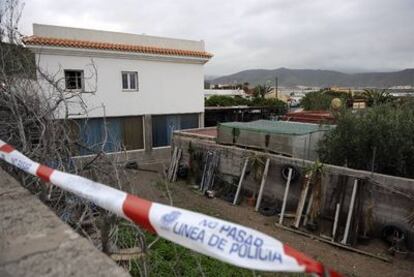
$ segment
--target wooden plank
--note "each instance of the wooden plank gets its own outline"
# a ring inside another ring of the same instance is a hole
[[[237,189],[236,194],[233,201],[233,205],[236,205],[237,201],[238,201],[239,195],[241,191],[242,185],[243,180],[244,180],[246,169],[248,164],[249,158],[246,158],[243,166],[241,174],[238,185]]]
[[[289,191],[291,180],[293,170],[290,166],[288,173],[288,176],[285,189],[283,201],[280,215],[279,220],[279,224],[283,224],[283,220],[284,220],[286,206],[287,202],[287,198]]]
[[[281,229],[295,233],[300,235],[305,236],[314,240],[317,240],[340,248],[360,254],[375,258],[385,262],[391,263],[392,261],[391,259],[372,253],[358,249],[339,243],[331,241],[331,240],[320,237],[321,236],[316,236],[312,234],[304,232],[299,230],[275,223],[275,226]]]
[[[264,188],[266,181],[268,173],[268,171],[270,163],[270,159],[269,158],[266,160],[265,167],[263,173],[263,174],[260,187],[258,196],[256,204],[255,211],[258,211],[260,206],[263,194]]]
[[[299,202],[296,213],[294,225],[295,228],[299,228],[300,222],[305,204],[312,177],[312,174],[309,174],[308,178],[301,192],[301,196],[299,200]]]

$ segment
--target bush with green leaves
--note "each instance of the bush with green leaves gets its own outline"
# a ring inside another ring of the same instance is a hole
[[[414,178],[414,102],[409,102],[398,106],[391,103],[374,106],[356,113],[354,112],[345,110],[337,115],[337,127],[328,133],[319,143],[319,153],[321,161],[328,163],[342,166],[345,165],[352,168],[366,170],[372,170],[372,165],[375,172],[404,177]]]
[[[249,106],[259,106],[270,107],[274,109],[279,114],[285,114],[287,111],[287,104],[280,100],[275,98],[269,98],[255,97],[250,100],[239,96],[232,97],[230,96],[226,96],[214,95],[205,100],[205,106],[238,106],[242,105]]]
[[[251,102],[247,99],[243,98],[239,96],[232,97],[232,96],[217,95],[213,95],[206,99],[205,100],[205,106],[234,106],[247,105]]]
[[[129,273],[133,276],[152,276],[156,277],[179,276],[237,276],[248,277],[255,276],[254,272],[250,270],[239,268],[201,254],[196,253],[188,249],[166,240],[162,239],[155,241],[157,236],[144,232],[137,232],[137,230],[124,222],[119,225],[117,242],[117,246],[123,248],[131,248],[136,246],[137,239],[144,240],[148,245],[152,245],[151,248],[146,250],[144,254],[140,258],[129,260]]]
[[[270,86],[266,85],[258,85],[254,88],[253,93],[254,97],[257,98],[265,98],[266,95],[272,92],[272,88]]]
[[[278,99],[274,98],[253,98],[250,102],[249,106],[260,106],[271,107],[276,110],[278,114],[284,114],[287,112],[288,108],[286,103]]]
[[[361,96],[365,98],[368,106],[373,106],[393,102],[396,98],[391,94],[389,90],[381,89],[383,90],[373,89],[364,89],[364,90],[361,95]]]
[[[351,97],[348,93],[332,91],[330,90],[319,90],[321,91],[316,91],[307,93],[303,98],[301,101],[301,105],[304,109],[305,110],[329,110],[330,108],[331,102],[334,98],[338,98],[342,100],[344,105],[346,104],[347,100]]]

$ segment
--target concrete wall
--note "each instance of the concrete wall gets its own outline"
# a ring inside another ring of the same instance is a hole
[[[73,231],[69,226],[65,224],[47,207],[38,199],[23,187],[14,179],[0,168],[0,276],[6,277],[11,276],[112,276],[126,277],[130,275],[104,254],[95,248],[90,242]]]
[[[347,212],[353,181],[357,178],[366,180],[366,186],[370,193],[369,198],[364,202],[363,210],[367,209],[371,201],[374,206],[373,211],[373,220],[377,231],[385,224],[397,223],[408,230],[411,230],[405,218],[413,211],[414,205],[414,180],[403,178],[379,174],[330,165],[325,165],[325,174],[322,179],[323,194],[322,197],[322,215],[332,218],[334,214],[334,208],[336,203],[331,203],[331,200],[334,188],[338,183],[338,175],[344,175],[348,176],[347,192],[345,200],[345,208],[342,210]],[[264,155],[271,159],[270,167],[265,189],[264,194],[265,199],[271,201],[276,201],[281,205],[286,181],[281,178],[281,168],[285,165],[293,165],[300,169],[303,177],[304,169],[312,165],[312,162],[298,159],[244,149],[232,146],[228,146],[217,144],[214,139],[199,136],[183,132],[175,132],[173,146],[180,147],[183,149],[183,158],[182,163],[187,164],[189,160],[188,146],[191,141],[191,147],[197,151],[206,151],[211,150],[220,152],[220,160],[219,169],[220,173],[238,179],[240,175],[245,158],[249,156],[258,155]],[[292,184],[288,200],[288,210],[295,211],[299,198],[302,182],[302,178]],[[249,176],[243,186],[252,190],[258,190],[258,185]],[[414,247],[414,241],[411,240],[412,247]]]

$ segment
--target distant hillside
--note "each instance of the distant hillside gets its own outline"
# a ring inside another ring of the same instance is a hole
[[[291,87],[298,85],[322,87],[340,86],[351,87],[372,87],[385,88],[400,85],[410,85],[414,86],[414,69],[406,69],[401,71],[393,72],[361,73],[349,74],[336,71],[324,70],[296,69],[279,68],[272,70],[258,69],[242,71],[231,75],[224,76],[211,80],[211,84],[227,84],[248,82],[253,85],[264,84],[269,81],[273,84],[276,75],[279,81],[279,86]]]

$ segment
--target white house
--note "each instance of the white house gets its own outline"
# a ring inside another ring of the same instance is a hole
[[[34,52],[40,69],[48,76],[53,76],[54,80],[58,80],[58,86],[64,91],[78,95],[68,104],[70,116],[82,124],[78,133],[89,147],[99,146],[103,138],[104,121],[108,127],[109,136],[105,150],[116,151],[121,144],[128,150],[141,149],[151,151],[153,147],[169,146],[172,132],[176,129],[195,128],[203,125],[204,115],[204,106],[203,91],[204,77],[203,66],[213,56],[206,52],[203,41],[186,40],[113,32],[33,24],[33,36],[24,38],[23,43]],[[45,80],[40,73],[37,78]],[[62,108],[59,116],[64,116]],[[89,149],[82,152],[87,155]]]

